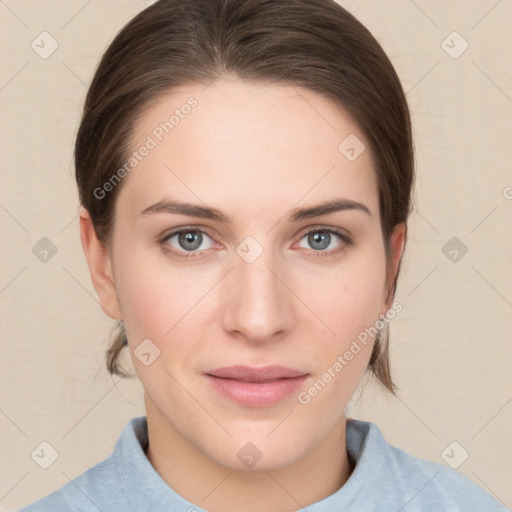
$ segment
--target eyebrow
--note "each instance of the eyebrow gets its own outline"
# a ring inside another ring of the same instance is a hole
[[[144,209],[140,214],[143,216],[162,213],[171,214],[179,214],[212,220],[227,224],[232,224],[232,218],[216,208],[214,208],[191,203],[164,199]],[[317,205],[301,208],[296,208],[290,211],[287,217],[290,222],[294,222],[340,211],[354,210],[363,212],[370,216],[372,215],[368,207],[362,203],[348,199],[342,198],[323,202]]]

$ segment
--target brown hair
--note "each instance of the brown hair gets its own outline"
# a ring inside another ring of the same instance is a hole
[[[382,229],[388,267],[390,262],[390,237],[394,227],[408,219],[414,173],[414,159],[410,116],[404,92],[392,64],[377,41],[359,21],[333,0],[160,0],[136,15],[116,36],[102,57],[88,91],[75,146],[75,163],[80,202],[90,213],[98,238],[107,244],[112,230],[116,198],[123,181],[107,194],[98,194],[98,190],[119,170],[131,150],[130,142],[137,120],[151,102],[178,86],[194,83],[211,83],[221,72],[231,72],[242,80],[287,83],[306,88],[327,97],[346,109],[365,134],[376,164]],[[368,367],[388,390],[394,392],[389,366],[387,328],[378,335]],[[123,325],[119,323],[117,332],[107,353],[107,368],[111,374],[126,376],[117,363],[120,352],[127,343]],[[389,285],[389,297],[394,298],[398,273]]]

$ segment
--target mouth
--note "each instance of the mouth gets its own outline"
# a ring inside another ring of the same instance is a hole
[[[220,368],[203,373],[218,393],[241,405],[252,407],[264,407],[277,404],[298,390],[309,374],[306,372],[282,366],[269,366],[258,368],[240,365]]]

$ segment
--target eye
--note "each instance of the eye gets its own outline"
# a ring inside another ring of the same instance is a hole
[[[196,229],[180,229],[169,234],[164,237],[161,242],[165,250],[169,251],[177,255],[187,258],[196,256],[196,254],[208,249],[212,248],[214,244],[211,238],[203,231]]]
[[[326,253],[325,256],[332,255],[341,251],[342,251],[353,243],[351,238],[337,229],[320,227],[309,231],[302,236],[298,246],[308,249],[308,248],[312,248],[315,253]],[[308,246],[305,246],[300,243],[304,240]],[[324,256],[324,254],[315,254],[315,256]],[[338,240],[338,244],[333,247],[333,244]]]
[[[217,245],[207,233],[200,229],[194,228],[182,228],[166,235],[159,241],[165,251],[170,253],[176,257],[189,258],[201,256],[203,252],[216,246]],[[352,239],[344,233],[334,228],[319,227],[305,233],[300,239],[299,246],[306,249],[312,249],[312,255],[316,257],[328,257],[344,250],[353,243]],[[337,241],[339,242],[334,248],[328,249]],[[302,245],[303,239],[308,246]]]

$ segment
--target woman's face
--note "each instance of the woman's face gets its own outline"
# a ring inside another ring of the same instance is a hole
[[[140,160],[127,176],[116,202],[115,222],[110,257],[118,304],[103,304],[108,311],[119,311],[127,330],[132,359],[153,414],[208,457],[227,467],[244,468],[244,449],[261,455],[257,469],[281,467],[308,453],[344,421],[344,409],[367,367],[373,344],[371,338],[357,350],[352,343],[387,310],[386,261],[380,223],[376,174],[364,135],[345,113],[324,97],[298,87],[249,83],[223,77],[209,86],[193,85],[176,90],[150,107],[137,122],[133,146]],[[241,380],[223,378],[218,369],[240,364],[257,370],[274,364],[294,371],[300,377],[285,379],[281,371],[258,374],[236,374]],[[340,208],[314,212],[309,209],[331,202]],[[401,252],[401,236],[392,239],[392,249]]]

